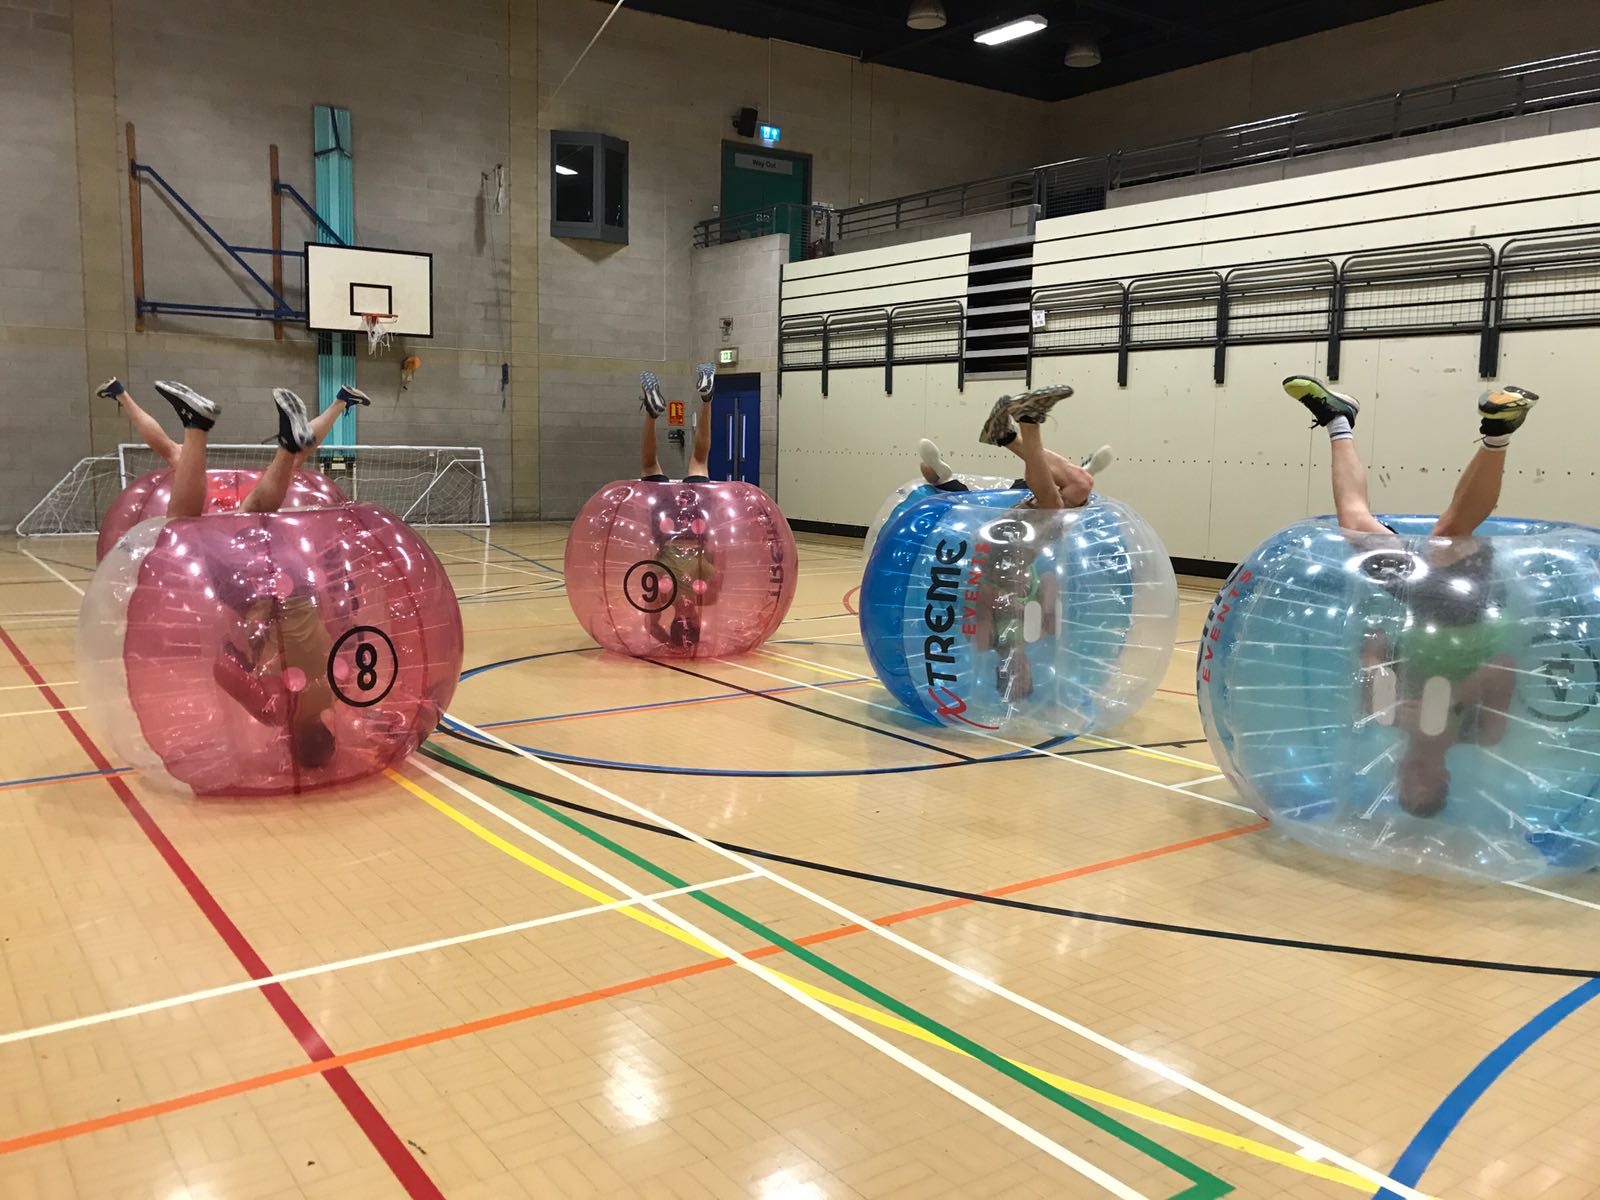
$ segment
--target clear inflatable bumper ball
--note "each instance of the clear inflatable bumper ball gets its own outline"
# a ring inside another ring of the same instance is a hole
[[[1491,519],[1470,538],[1432,538],[1433,517],[1389,517],[1395,536],[1344,533],[1328,518],[1291,525],[1251,553],[1220,592],[1206,625],[1197,663],[1199,705],[1208,738],[1222,769],[1247,801],[1283,833],[1335,855],[1406,871],[1518,881],[1590,869],[1600,863],[1600,531],[1570,524]]]
[[[351,782],[401,762],[432,731],[453,695],[461,669],[463,638],[458,600],[439,561],[421,538],[394,515],[366,503],[331,508],[146,521],[118,541],[99,565],[83,601],[78,630],[79,670],[92,725],[114,756],[151,778],[197,794],[274,795]]]
[[[860,600],[860,623],[866,650],[881,682],[911,713],[924,721],[1032,742],[1111,728],[1130,716],[1155,692],[1171,658],[1177,618],[1177,587],[1171,560],[1155,531],[1127,505],[1097,495],[1079,510],[1041,510],[1016,506],[1030,494],[1023,490],[935,494],[917,501],[886,525],[865,571]]]

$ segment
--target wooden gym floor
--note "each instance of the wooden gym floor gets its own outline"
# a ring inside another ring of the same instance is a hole
[[[1413,1196],[1561,1200],[1600,1196],[1600,965],[1600,883],[1593,875],[1546,890],[1417,880],[1333,861],[1274,838],[1217,777],[1193,706],[1192,655],[1211,589],[1186,580],[1181,643],[1157,698],[1127,727],[1040,753],[910,722],[870,678],[851,611],[860,543],[803,536],[800,595],[777,641],[749,658],[672,667],[600,655],[572,620],[561,587],[562,527],[531,525],[430,533],[464,601],[468,669],[452,708],[463,727],[391,775],[336,793],[270,802],[193,801],[158,792],[102,754],[82,726],[73,650],[76,603],[92,563],[92,539],[0,543],[0,1197],[228,1200],[576,1197],[1290,1197]]]

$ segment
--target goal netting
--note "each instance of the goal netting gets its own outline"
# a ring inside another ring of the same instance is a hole
[[[378,504],[414,526],[486,526],[490,524],[486,470],[482,447],[323,446],[305,464],[326,473],[354,500]],[[104,514],[126,485],[165,464],[142,443],[120,444],[116,453],[82,459],[17,525],[18,536],[54,536],[97,533]],[[206,455],[209,469],[261,469],[267,465],[276,449],[271,445],[209,445]]]

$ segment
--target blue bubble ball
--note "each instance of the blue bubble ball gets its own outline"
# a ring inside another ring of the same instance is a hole
[[[1099,495],[1079,509],[1047,510],[1021,506],[1031,494],[1024,489],[957,493],[937,492],[910,503],[884,527],[865,569],[860,598],[860,623],[865,647],[880,681],[910,713],[927,722],[1030,742],[1112,728],[1138,709],[1158,686],[1172,655],[1177,616],[1177,585],[1171,561],[1157,534],[1132,508]]]
[[[1600,863],[1600,531],[1579,525],[1495,518],[1468,538],[1431,538],[1434,517],[1386,517],[1395,534],[1350,534],[1328,517],[1294,524],[1259,546],[1224,585],[1207,619],[1197,665],[1198,698],[1206,734],[1222,770],[1252,807],[1285,834],[1339,856],[1407,871],[1516,882],[1591,869]]]

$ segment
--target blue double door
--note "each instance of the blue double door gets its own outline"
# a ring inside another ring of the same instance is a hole
[[[735,480],[759,486],[761,430],[760,375],[752,374],[718,375],[715,382],[709,418],[712,423],[712,439],[708,465],[711,478],[718,481]]]

